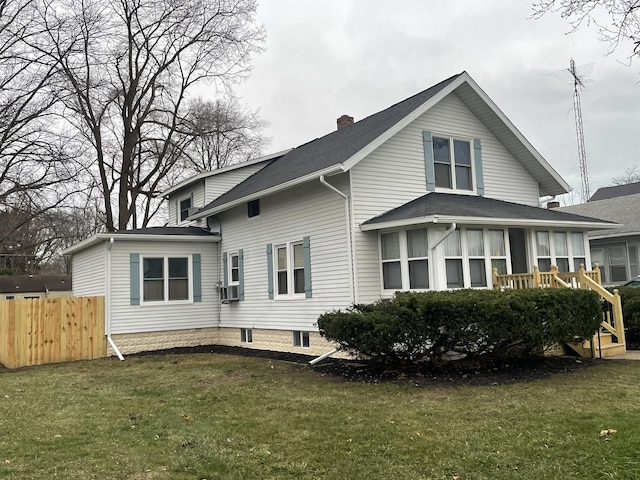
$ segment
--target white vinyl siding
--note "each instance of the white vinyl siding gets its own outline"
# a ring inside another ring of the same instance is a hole
[[[534,179],[455,94],[451,94],[391,138],[356,165],[350,172],[353,201],[353,216],[356,227],[355,235],[356,269],[358,276],[358,302],[371,302],[379,298],[381,289],[378,236],[375,232],[360,232],[357,226],[368,219],[404,204],[427,193],[425,171],[423,131],[431,131],[433,135],[454,138],[481,138],[484,187],[484,196],[534,206],[538,205],[538,186]]]
[[[101,296],[106,295],[106,271],[107,243],[105,242],[93,246],[74,254],[72,263],[73,293],[74,296]]]
[[[246,205],[240,205],[220,215],[223,233],[221,251],[243,251],[244,301],[229,305],[221,304],[221,323],[229,327],[244,328],[317,331],[315,324],[319,315],[334,308],[344,308],[351,304],[347,233],[345,222],[345,200],[318,182],[313,181],[280,193],[261,198],[261,216],[248,219]],[[302,241],[306,236],[310,239],[310,268],[312,288],[312,296],[308,299],[304,293],[283,300],[276,294],[275,263],[278,245],[293,245]],[[272,245],[272,259],[274,299],[269,299],[267,245]],[[327,181],[346,192],[347,175],[327,177]]]
[[[214,327],[218,326],[217,314],[219,299],[217,284],[218,275],[218,244],[209,243],[173,242],[163,242],[159,240],[154,242],[130,241],[117,241],[112,245],[111,296],[112,334],[116,334]],[[182,301],[172,302],[151,302],[140,305],[130,305],[130,256],[132,252],[139,254],[141,261],[145,258],[184,257],[200,254],[201,262],[201,285],[202,301],[186,304]]]
[[[183,190],[181,190],[172,194],[168,201],[168,220],[167,225],[169,226],[186,225],[188,222],[180,220],[180,202],[188,198],[191,198],[191,206],[199,208],[205,206],[204,186],[204,182],[201,181]]]
[[[206,196],[205,201],[208,203],[214,200],[237,185],[256,172],[262,169],[268,163],[259,163],[259,164],[247,166],[218,174],[206,178]],[[246,214],[246,206],[245,208],[245,216]]]

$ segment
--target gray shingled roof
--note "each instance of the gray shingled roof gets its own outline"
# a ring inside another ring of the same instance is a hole
[[[405,100],[346,127],[342,128],[294,149],[284,156],[277,159],[204,207],[201,211],[208,210],[308,175],[325,170],[333,166],[338,166],[350,158],[442,90],[462,74],[457,74]]]
[[[569,213],[562,212],[555,209],[548,209],[519,204],[478,196],[432,192],[387,212],[366,221],[362,225],[370,225],[430,216],[434,215],[456,217],[518,219],[565,222],[612,223],[595,218]]]
[[[591,236],[619,236],[640,234],[640,191],[638,193],[592,201],[592,200],[584,204],[563,207],[558,210],[575,214],[593,216],[591,217],[606,219],[623,225],[622,227],[610,230],[606,230],[592,233]]]
[[[7,275],[5,276],[0,276],[0,292],[6,294],[45,292],[50,291],[72,291],[72,279],[71,275]]]
[[[608,199],[618,197],[631,195],[640,194],[640,182],[635,183],[621,185],[605,187],[598,189],[588,201],[590,202]]]
[[[185,227],[151,227],[129,230],[121,230],[114,233],[128,235],[126,234],[161,235],[171,235],[194,236],[210,236],[215,235],[208,230],[199,227],[191,226]]]

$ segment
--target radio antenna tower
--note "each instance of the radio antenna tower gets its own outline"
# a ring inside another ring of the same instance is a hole
[[[586,203],[590,196],[588,166],[586,154],[580,98],[579,91],[585,87],[586,76],[591,71],[593,64],[586,66],[590,68],[587,74],[578,70],[573,59],[570,59],[570,65],[568,71],[572,78],[574,86],[574,93],[573,98],[578,152],[578,156],[581,180],[581,197],[582,203]]]

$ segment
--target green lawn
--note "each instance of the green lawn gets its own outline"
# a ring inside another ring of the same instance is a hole
[[[113,359],[23,369],[15,371],[0,370],[0,478],[4,480],[45,479],[370,479],[638,479],[640,470],[640,362],[611,362],[532,383],[493,387],[416,387],[348,383],[321,375],[303,365],[214,354],[132,357],[123,362]],[[600,430],[614,428],[618,433],[600,438]]]

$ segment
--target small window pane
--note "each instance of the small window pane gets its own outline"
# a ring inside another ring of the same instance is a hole
[[[504,232],[501,230],[489,230],[489,234],[490,256],[505,256],[506,254],[504,238]]]
[[[164,301],[164,282],[163,278],[158,280],[145,280],[143,284],[143,298],[145,302],[150,301]]]
[[[434,166],[435,173],[436,187],[441,188],[452,188],[451,173],[451,169],[449,164],[440,164],[436,163]]]
[[[429,283],[428,260],[414,260],[409,262],[410,289],[429,289]]]
[[[288,262],[287,261],[287,250],[285,247],[281,247],[277,249],[278,270],[286,270]]]
[[[483,230],[469,229],[467,232],[467,236],[469,255],[472,256],[484,256],[484,251]]]
[[[559,258],[557,259],[557,263],[558,271],[561,272],[569,272],[569,259],[567,258]]]
[[[309,333],[310,332],[302,332],[302,346],[306,348],[307,348],[310,346]]]
[[[445,252],[445,256],[461,256],[462,254],[460,231],[456,230],[446,238],[444,242]]]
[[[413,258],[428,257],[428,240],[427,229],[418,229],[416,230],[409,230],[407,233],[408,255],[409,258]]]
[[[447,288],[460,288],[464,286],[462,263],[462,259],[446,259]]]
[[[434,162],[439,163],[451,164],[450,147],[450,143],[448,138],[433,137]]]
[[[555,253],[558,256],[568,256],[567,236],[565,232],[554,232],[553,237],[554,237]]]
[[[188,258],[168,258],[169,268],[169,278],[186,278],[188,275]]]
[[[294,252],[294,268],[304,268],[304,248],[302,244],[297,244],[293,246]]]
[[[180,221],[185,221],[188,216],[188,211],[190,207],[191,209],[192,204],[191,197],[190,197],[180,201],[179,205],[180,213]]]
[[[469,261],[470,271],[470,278],[472,287],[487,287],[485,263],[484,259],[472,259]]]
[[[536,231],[537,249],[537,256],[550,256],[550,252],[549,233],[544,231]]]
[[[539,271],[544,272],[549,272],[551,267],[551,260],[547,258],[546,259],[542,258],[538,260],[538,267]]]
[[[188,300],[189,296],[188,287],[188,279],[173,279],[169,281],[169,300]]]
[[[454,140],[454,150],[455,164],[458,165],[471,166],[470,142],[467,142],[458,140]]]
[[[604,253],[602,249],[597,249],[595,250],[591,250],[591,255],[592,269],[594,268],[597,263],[599,267],[604,267]]]
[[[164,275],[163,270],[164,258],[144,258],[143,263],[143,275],[144,279],[162,279]]]
[[[284,271],[279,271],[277,274],[278,294],[279,294],[283,295],[288,293],[288,285],[287,272],[286,270]]]
[[[610,268],[610,272],[611,282],[622,282],[626,280],[627,280],[626,271],[626,267],[624,266],[611,266]]]
[[[400,258],[399,232],[395,232],[393,233],[385,234],[381,235],[382,253],[382,259],[385,260]]]
[[[383,283],[384,289],[402,289],[401,270],[400,262],[387,262],[382,264],[383,270]]]
[[[574,257],[574,272],[578,272],[581,264],[586,266],[586,259],[583,257]]]
[[[585,254],[584,241],[583,232],[571,232],[571,239],[573,251],[573,256],[584,256]]]
[[[615,265],[626,264],[626,260],[625,249],[622,245],[617,247],[612,247],[608,248],[609,260],[609,264]]]
[[[304,269],[295,269],[293,273],[294,277],[294,293],[304,293],[305,291],[304,273]]]
[[[497,273],[501,275],[507,274],[507,267],[506,260],[504,259],[492,259],[491,263],[492,267],[497,269]]]
[[[457,164],[455,168],[456,174],[456,189],[465,190],[472,190],[472,181],[471,168],[464,166],[457,166]]]

